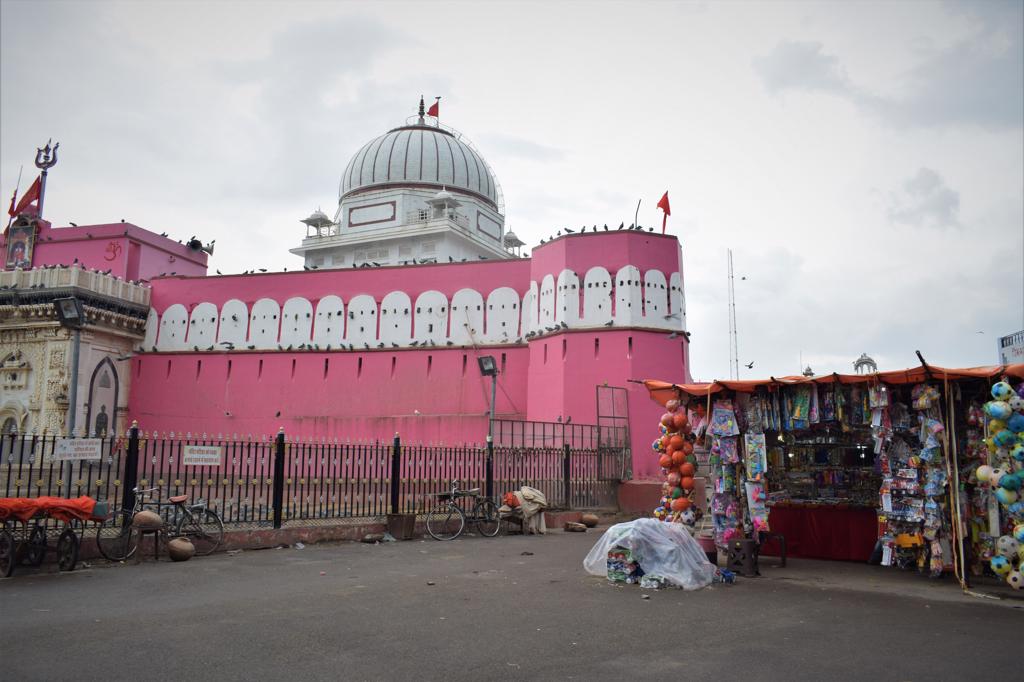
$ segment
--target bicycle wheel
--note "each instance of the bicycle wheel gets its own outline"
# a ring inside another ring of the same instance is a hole
[[[210,509],[199,509],[180,516],[177,522],[175,530],[175,536],[188,538],[196,548],[196,555],[202,556],[210,554],[216,550],[223,542],[224,530],[223,522],[217,513]]]
[[[465,513],[457,506],[448,502],[443,502],[428,512],[426,519],[426,527],[430,535],[437,540],[452,540],[461,534],[465,525]]]
[[[98,549],[101,555],[109,561],[123,561],[131,557],[136,552],[137,539],[132,527],[133,511],[122,509],[113,513],[105,520],[97,526],[96,540]]]
[[[9,577],[13,574],[15,565],[15,541],[12,533],[4,527],[0,527],[0,577],[4,578]]]
[[[30,565],[34,567],[39,567],[44,560],[47,546],[47,536],[45,528],[37,523],[33,528],[30,534],[27,547],[27,560]]]
[[[486,499],[478,502],[474,507],[473,513],[475,518],[476,526],[481,535],[488,537],[493,537],[497,535],[500,529],[500,517],[497,507],[493,501]]]

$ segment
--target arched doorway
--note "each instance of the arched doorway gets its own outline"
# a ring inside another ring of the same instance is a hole
[[[119,391],[119,378],[116,367],[110,358],[106,357],[95,367],[90,381],[88,403],[86,418],[87,436],[92,437],[103,437],[116,433],[116,414]]]

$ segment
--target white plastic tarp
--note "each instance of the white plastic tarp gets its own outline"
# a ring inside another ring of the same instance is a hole
[[[612,526],[603,534],[584,560],[584,568],[589,574],[605,577],[607,573],[607,554],[614,546],[630,549],[646,575],[661,575],[670,584],[688,590],[700,589],[712,583],[716,568],[709,562],[703,549],[680,524],[662,522],[655,519],[644,518]]]

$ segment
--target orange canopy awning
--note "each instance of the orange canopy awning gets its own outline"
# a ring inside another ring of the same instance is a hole
[[[704,397],[724,390],[751,393],[760,387],[808,384],[830,384],[834,383],[849,384],[863,383],[899,385],[929,381],[976,379],[994,379],[1005,375],[1024,380],[1024,363],[1018,364],[951,369],[930,365],[923,365],[915,368],[867,374],[832,374],[812,377],[798,376],[773,377],[759,380],[718,380],[707,383],[676,384],[659,380],[649,379],[642,382],[648,390],[652,399],[663,405],[670,399],[676,398],[681,393]]]

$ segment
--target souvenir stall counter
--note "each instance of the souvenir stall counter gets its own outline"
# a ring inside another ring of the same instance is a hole
[[[772,553],[772,535],[784,535],[789,556],[877,563],[936,577],[952,571],[966,590],[971,575],[994,577],[1018,590],[1024,585],[1024,364],[960,369],[929,366],[923,362],[920,368],[859,375],[796,376],[754,381],[719,381],[701,384],[676,384],[653,380],[643,381],[655,401],[689,415],[688,441],[708,447],[714,487],[709,507],[716,546],[731,549],[743,542],[760,544],[759,553]],[[674,460],[661,457],[668,477]]]

